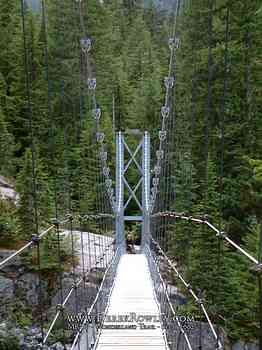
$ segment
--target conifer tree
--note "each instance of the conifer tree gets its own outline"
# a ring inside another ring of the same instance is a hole
[[[15,168],[15,164],[14,153],[15,147],[13,137],[13,135],[8,131],[7,124],[4,117],[1,107],[0,108],[0,174],[4,176],[13,176],[14,174]]]
[[[35,173],[36,174],[35,181],[32,177],[32,154],[30,149],[27,149],[24,155],[21,169],[17,178],[17,190],[20,196],[19,205],[17,209],[17,213],[19,220],[19,226],[20,236],[23,238],[30,238],[33,233],[36,233],[37,228],[39,230],[47,225],[50,219],[51,211],[52,207],[51,202],[51,196],[49,187],[47,174],[41,160],[37,156],[37,165]]]

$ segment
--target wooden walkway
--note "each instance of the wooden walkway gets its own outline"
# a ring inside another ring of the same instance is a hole
[[[142,254],[130,255],[132,254],[126,254],[121,257],[117,270],[115,282],[106,315],[106,319],[100,334],[97,350],[165,350],[169,348],[166,346],[165,337],[159,319],[159,311],[156,299],[154,294],[152,282],[146,257]]]

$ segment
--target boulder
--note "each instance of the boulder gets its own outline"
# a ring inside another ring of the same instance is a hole
[[[232,349],[233,350],[259,350],[259,346],[257,344],[251,343],[245,343],[242,341],[238,341],[237,343],[233,344]]]
[[[33,307],[37,306],[38,305],[39,283],[39,276],[35,273],[26,273],[22,275],[15,282],[15,294],[18,296],[22,297],[22,299],[26,301],[27,304],[32,306]],[[48,297],[47,283],[45,280],[41,279],[42,292],[43,300],[48,300],[49,296]]]
[[[75,313],[76,311],[75,299],[77,298],[77,303],[78,313],[84,310],[90,306],[96,295],[97,291],[97,285],[89,282],[85,284],[81,283],[77,290],[76,296],[74,290],[65,307],[66,312],[71,313]],[[63,279],[63,298],[65,298],[69,292],[73,285],[74,281],[72,277],[67,277]],[[52,299],[52,306],[55,307],[56,305],[61,303],[61,292],[58,290],[56,294]]]
[[[0,300],[4,300],[6,301],[12,299],[14,295],[14,285],[12,279],[7,278],[3,276],[0,276]]]
[[[19,199],[19,194],[15,191],[13,186],[7,179],[2,176],[0,176],[0,199],[10,200],[17,204]]]
[[[58,343],[53,344],[51,348],[53,350],[64,350],[64,348],[63,343],[62,345],[59,341]]]

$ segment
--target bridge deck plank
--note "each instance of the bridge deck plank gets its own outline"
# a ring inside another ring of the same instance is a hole
[[[151,278],[146,257],[142,254],[133,255],[126,254],[121,257],[117,271],[115,283],[109,303],[107,311],[107,316],[99,338],[97,350],[145,350],[149,349],[156,350],[166,350],[167,348],[163,331],[159,319],[159,309],[155,297]],[[118,316],[129,315],[129,322],[123,322]],[[114,323],[113,317],[117,318]],[[122,328],[116,330],[117,326]],[[152,316],[152,319],[145,317]],[[130,326],[136,329],[129,329]]]

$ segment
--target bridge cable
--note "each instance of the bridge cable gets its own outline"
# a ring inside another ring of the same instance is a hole
[[[74,282],[72,287],[67,294],[66,298],[64,300],[63,279],[62,265],[61,254],[61,248],[60,225],[61,223],[58,218],[58,206],[57,199],[58,195],[57,190],[57,182],[56,180],[58,175],[56,170],[55,177],[55,181],[54,185],[55,193],[55,209],[56,217],[54,220],[56,228],[57,245],[58,257],[58,263],[60,291],[60,304],[57,305],[57,311],[55,316],[45,336],[44,340],[44,344],[46,343],[60,314],[62,314],[63,324],[63,342],[65,346],[65,331],[64,327],[65,325],[64,308],[72,293],[74,290],[75,298],[75,306],[77,309],[77,289],[80,283],[77,283],[75,269],[75,252],[74,243],[73,226],[73,222],[71,198],[71,193],[70,176],[68,162],[69,162],[68,151],[68,143],[67,130],[65,130],[64,138],[65,152],[64,165],[65,163],[65,173],[66,173],[64,178],[66,182],[64,182],[67,195],[67,205],[68,207],[67,220],[69,223],[69,234],[71,241],[71,256],[73,267],[73,280]],[[62,111],[63,113],[64,101],[64,95],[63,84],[61,84],[62,107]],[[65,33],[64,21],[62,18],[62,33]],[[43,8],[42,9],[43,13],[45,13],[45,2],[42,3]],[[54,126],[52,122],[52,129],[54,134]],[[56,7],[57,13],[60,13],[57,6]],[[47,39],[45,39],[46,45],[47,47]],[[45,16],[42,20],[46,21]],[[43,26],[46,28],[46,22]],[[45,52],[48,52],[46,47]],[[45,31],[45,37],[46,35],[46,30]],[[51,108],[48,110],[51,111]],[[47,65],[48,67],[48,60]]]
[[[84,238],[84,225],[81,214],[81,203],[84,199],[83,198],[84,194],[82,188],[82,184],[81,182],[85,175],[84,173],[84,169],[81,150],[78,162],[78,168],[79,170],[76,176],[78,177],[77,185],[78,187],[78,208],[79,216],[78,216],[80,228],[81,256],[83,287],[80,291],[81,293],[81,304],[84,300],[88,300],[88,295],[87,280],[88,282],[87,273],[88,267],[86,266],[85,259],[85,254],[84,247],[86,246]],[[81,145],[82,129],[83,124],[84,106],[85,99],[83,84],[83,74],[82,55],[82,51],[80,45],[81,34],[84,35],[84,31],[83,24],[81,20],[81,15],[82,1],[80,1],[79,6],[79,13],[76,5],[75,7],[76,31],[78,34],[76,38],[77,45],[76,46],[79,59],[79,124],[76,137],[77,137],[77,144]],[[80,26],[78,26],[78,16],[80,19]]]
[[[152,215],[154,217],[168,216],[169,217],[175,219],[179,219],[189,221],[193,223],[202,224],[206,225],[212,231],[217,235],[215,236],[220,236],[228,243],[242,254],[250,261],[255,264],[258,269],[262,268],[262,265],[260,265],[259,261],[244,249],[236,243],[231,239],[229,237],[224,231],[221,231],[210,222],[208,221],[206,216],[202,216],[201,218],[196,218],[192,216],[188,215],[184,213],[170,212],[160,212]]]
[[[180,40],[177,36],[177,27],[178,17],[180,5],[180,0],[177,0],[175,4],[174,18],[173,22],[173,26],[171,30],[172,37],[169,38],[169,42],[170,54],[169,60],[168,75],[164,78],[165,92],[164,104],[161,108],[161,115],[162,119],[161,124],[161,129],[159,132],[159,145],[158,150],[156,154],[157,158],[156,164],[154,168],[155,178],[158,179],[161,172],[161,165],[163,158],[163,145],[167,138],[166,121],[170,114],[170,91],[175,87],[176,83],[176,77],[172,75],[173,69],[176,64],[176,60],[175,51],[179,48]],[[158,189],[159,185],[155,184],[152,189],[153,192],[151,198],[151,213],[154,209],[154,206],[157,196]]]
[[[220,151],[220,163],[219,186],[219,213],[220,211],[219,218],[220,218],[219,223],[219,230],[222,231],[222,224],[224,201],[223,197],[224,187],[224,164],[225,142],[225,107],[228,91],[229,62],[229,55],[228,51],[229,41],[229,29],[230,11],[228,3],[226,8],[225,31],[225,40],[224,59],[223,57],[224,65],[224,72],[223,91],[221,99],[220,114],[220,130],[221,134]],[[223,255],[224,251],[222,244],[222,239],[218,235],[218,254],[217,271],[217,275],[220,276],[221,274],[221,259],[223,259]],[[221,293],[221,278],[218,277],[217,291],[218,290],[217,294],[219,297],[219,293]]]
[[[102,111],[100,107],[97,103],[96,96],[97,81],[92,72],[89,62],[89,53],[92,47],[92,41],[86,34],[81,38],[80,42],[83,58],[82,62],[84,67],[83,71],[86,71],[85,83],[89,91],[91,97],[92,113],[96,126],[96,136],[98,144],[100,144],[100,149],[99,151],[100,159],[103,169],[104,174],[105,172],[105,177],[111,185],[107,187],[107,192],[109,196],[111,205],[114,211],[115,205],[115,199],[112,187],[112,181],[110,177],[110,171],[107,165],[107,153],[104,144],[105,134],[99,130],[99,122],[101,118]],[[79,9],[79,19],[82,29],[82,33],[87,33],[84,22],[83,12],[82,5],[82,1],[74,0],[78,3]]]
[[[203,299],[199,298],[192,288],[192,287],[189,282],[188,284],[186,281],[179,271],[178,270],[175,265],[169,258],[160,246],[158,242],[154,240],[154,239],[151,235],[151,240],[152,242],[156,247],[159,252],[163,257],[171,268],[175,271],[176,275],[187,289],[189,293],[190,293],[194,300],[200,307],[206,319],[211,330],[213,336],[216,341],[218,337],[213,324],[212,323],[208,314],[206,308],[204,304]],[[218,341],[219,345],[218,349],[222,349],[221,346],[220,342]]]
[[[29,69],[28,44],[27,40],[26,25],[26,16],[25,12],[26,10],[24,0],[21,0],[22,33],[23,37],[24,64],[26,84],[27,111],[29,118],[28,122],[29,122],[30,147],[31,151],[32,182],[33,207],[34,209],[34,228],[35,232],[33,240],[33,243],[36,244],[37,250],[37,257],[38,271],[40,276],[41,267],[40,246],[39,236],[38,209],[37,182],[36,167],[36,150],[34,132],[33,122],[32,97],[31,93],[32,85]],[[40,314],[41,335],[42,341],[44,336],[43,306],[42,293],[42,283],[39,277],[38,291],[38,295]]]

